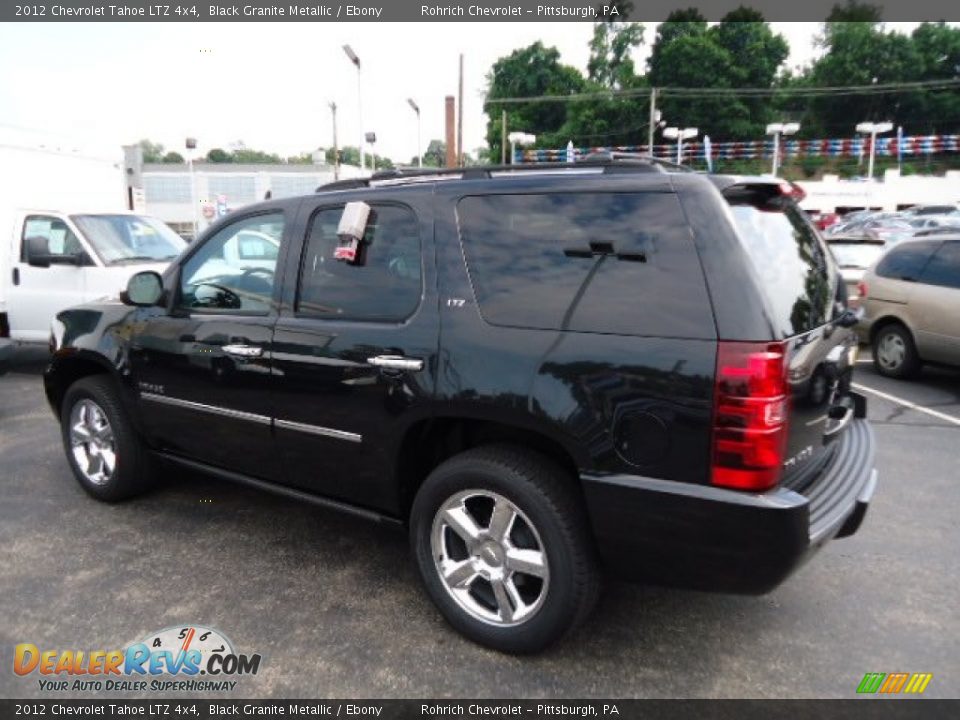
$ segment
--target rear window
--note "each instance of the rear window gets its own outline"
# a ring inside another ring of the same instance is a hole
[[[460,199],[457,209],[459,230],[473,288],[483,319],[494,325],[617,334],[707,338],[716,337],[714,320],[695,248],[677,197],[666,193],[558,193],[472,196]]]
[[[875,272],[878,276],[893,279],[906,279],[917,280],[934,251],[941,244],[937,242],[909,242],[898,246],[888,252],[878,264]]]
[[[831,309],[831,267],[825,250],[816,232],[792,202],[781,198],[756,199],[745,196],[741,199],[731,200],[731,208],[746,250],[752,260],[757,275],[769,301],[774,324],[789,336],[804,333],[826,323]]]
[[[866,268],[872,265],[877,258],[882,254],[884,247],[881,243],[836,243],[830,242],[829,246],[840,268]]]

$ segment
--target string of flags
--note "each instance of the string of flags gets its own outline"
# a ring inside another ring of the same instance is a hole
[[[797,139],[780,139],[780,158],[825,157],[862,157],[870,152],[870,137],[801,140]],[[960,135],[897,136],[877,137],[875,155],[879,157],[928,155],[960,152]],[[750,141],[712,142],[684,142],[681,156],[686,160],[747,159],[773,157],[774,143],[772,139]],[[648,145],[634,145],[595,147],[574,147],[569,143],[567,147],[555,149],[516,149],[515,162],[566,162],[570,157],[581,158],[591,153],[622,152],[647,154]],[[676,144],[654,145],[654,156],[675,161],[677,154]]]

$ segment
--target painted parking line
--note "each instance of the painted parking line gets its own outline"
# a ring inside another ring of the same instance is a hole
[[[919,405],[910,401],[863,385],[858,383],[852,383],[852,387],[861,391],[870,393],[879,397],[898,404],[909,409],[940,419],[958,426],[960,426],[960,417],[953,416],[936,410]]]

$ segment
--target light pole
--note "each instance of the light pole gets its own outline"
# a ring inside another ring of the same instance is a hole
[[[772,167],[771,175],[776,176],[779,164],[780,135],[792,135],[799,131],[800,127],[800,123],[771,123],[766,126],[766,134],[774,136],[774,141]]]
[[[868,165],[868,176],[871,181],[873,177],[875,150],[876,135],[888,132],[893,128],[892,122],[882,122],[878,123],[868,122],[862,122],[856,125],[856,131],[862,133],[870,135],[870,151]]]
[[[515,160],[515,150],[517,145],[521,146],[532,144],[536,142],[536,135],[529,134],[522,132],[513,132],[509,134],[508,139],[511,144],[511,159],[510,164],[514,164]]]
[[[699,131],[697,127],[680,128],[674,127],[668,127],[663,130],[663,136],[668,139],[677,139],[677,164],[682,164],[682,155],[683,141],[697,136]]]
[[[407,101],[409,105],[414,111],[417,117],[417,160],[418,168],[422,168],[421,143],[421,122],[420,109],[416,102],[412,98],[408,98]]]
[[[343,49],[349,60],[356,66],[357,70],[358,106],[358,119],[360,131],[360,147],[359,149],[361,170],[365,171],[365,161],[364,138],[362,107],[361,63],[359,58],[349,45],[343,45]]]
[[[376,170],[376,157],[375,152],[376,134],[373,132],[366,132],[365,135],[365,141],[370,143],[371,147],[372,155],[372,170],[375,174]]]
[[[185,139],[185,148],[187,151],[189,175],[190,179],[191,215],[193,230],[193,239],[196,239],[198,232],[197,207],[196,186],[193,159],[193,152],[197,147],[197,142],[196,138],[189,137]]]
[[[333,132],[334,158],[334,179],[339,180],[340,161],[339,154],[339,150],[337,134],[337,123],[336,118],[337,106],[335,102],[330,102],[329,105],[332,114]]]

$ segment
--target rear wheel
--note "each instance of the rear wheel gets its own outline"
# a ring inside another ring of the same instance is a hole
[[[61,409],[61,427],[63,441],[69,463],[77,480],[86,492],[100,500],[116,501],[142,493],[149,487],[152,476],[149,457],[120,402],[115,386],[108,376],[98,375],[80,379],[67,390]]]
[[[896,378],[906,378],[914,376],[920,369],[920,360],[911,334],[907,328],[897,322],[882,327],[875,335],[873,341],[873,347],[874,365],[877,371],[884,376]]]
[[[594,605],[600,583],[582,502],[563,470],[543,456],[508,446],[490,446],[470,450],[443,463],[431,473],[417,494],[411,514],[411,541],[420,575],[432,600],[453,627],[474,641],[502,651],[520,653],[536,652],[554,642],[584,619]]]

